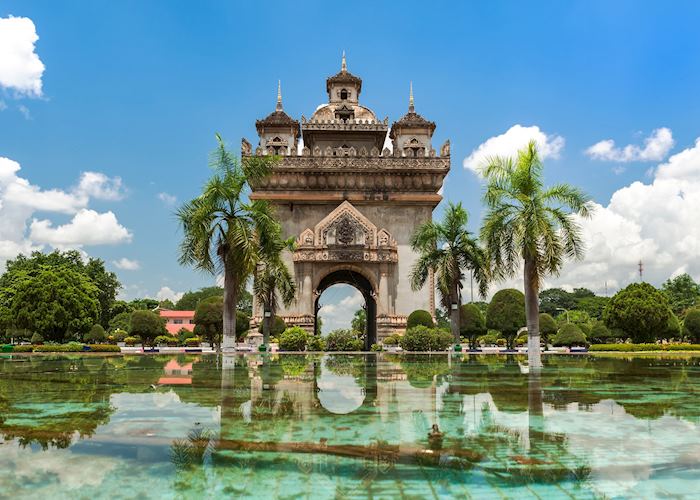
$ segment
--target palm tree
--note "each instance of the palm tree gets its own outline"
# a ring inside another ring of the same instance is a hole
[[[487,292],[488,276],[485,253],[466,227],[469,215],[460,203],[456,205],[449,203],[442,222],[429,221],[420,226],[411,238],[411,247],[420,255],[410,274],[411,287],[415,291],[422,288],[432,272],[436,276],[438,289],[443,306],[450,312],[452,333],[457,344],[460,340],[460,314],[462,282],[465,278],[465,272],[470,271],[477,282],[482,296]]]
[[[501,157],[488,158],[481,170],[487,182],[484,198],[488,211],[484,219],[480,237],[485,246],[494,276],[501,278],[512,277],[524,262],[524,284],[528,339],[528,356],[530,367],[537,369],[541,368],[538,291],[545,276],[558,274],[566,257],[580,259],[584,253],[580,227],[574,216],[589,218],[592,212],[588,197],[579,189],[566,184],[558,184],[548,188],[543,187],[543,168],[535,142],[531,141],[526,147],[518,152],[516,159]]]
[[[223,273],[224,285],[223,337],[223,350],[228,351],[235,349],[236,313],[239,296],[262,254],[268,252],[272,242],[270,236],[279,233],[278,224],[274,219],[271,207],[267,202],[259,200],[249,201],[250,183],[258,181],[270,174],[275,159],[271,157],[253,157],[239,163],[233,154],[227,150],[221,137],[216,134],[218,145],[211,155],[210,164],[215,173],[204,186],[202,194],[180,207],[177,213],[184,235],[180,248],[179,262],[183,265],[191,265],[198,269],[215,275]]]
[[[270,324],[278,308],[278,297],[286,307],[294,300],[296,293],[296,283],[291,273],[281,257],[282,251],[286,249],[293,250],[294,244],[293,239],[283,240],[278,232],[271,239],[271,244],[268,252],[263,255],[255,272],[253,290],[256,299],[263,307],[263,328],[264,344],[267,348],[269,342]]]

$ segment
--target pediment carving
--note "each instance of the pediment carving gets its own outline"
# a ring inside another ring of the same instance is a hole
[[[348,201],[344,201],[314,227],[314,229],[308,228],[302,232],[296,240],[297,248],[293,257],[295,261],[326,261],[349,262],[363,261],[368,262],[397,262],[398,258],[396,241],[386,229],[380,229],[367,218]]]

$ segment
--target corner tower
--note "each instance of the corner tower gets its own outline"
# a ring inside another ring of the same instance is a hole
[[[385,336],[405,329],[407,315],[417,308],[435,312],[434,286],[432,282],[419,291],[411,290],[409,276],[417,257],[410,245],[410,238],[418,226],[432,218],[432,211],[442,199],[438,192],[450,168],[449,141],[436,154],[431,143],[435,124],[415,113],[411,91],[408,113],[393,124],[390,131],[388,118],[378,119],[375,112],[359,103],[363,80],[348,71],[346,59],[343,55],[340,72],[326,79],[327,102],[316,109],[308,120],[302,115],[300,124],[282,111],[280,94],[276,111],[256,124],[260,142],[254,154],[249,142],[243,139],[242,156],[278,153],[282,158],[274,167],[272,175],[254,185],[251,198],[268,200],[275,208],[285,237],[296,237],[296,250],[286,254],[285,259],[297,282],[297,298],[291,306],[277,312],[285,321],[315,331],[320,294],[328,287],[338,283],[347,283],[357,288],[365,298],[368,322],[367,347]],[[300,135],[304,139],[300,155],[292,146]],[[255,306],[253,324],[261,319],[261,311]],[[285,141],[288,148],[274,149],[278,143]],[[394,148],[383,147],[389,137]]]

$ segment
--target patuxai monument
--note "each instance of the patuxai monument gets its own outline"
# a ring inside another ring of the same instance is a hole
[[[292,305],[276,312],[289,325],[300,325],[312,333],[315,329],[320,295],[330,286],[340,283],[352,285],[363,294],[367,314],[367,347],[388,335],[405,330],[407,315],[417,309],[425,309],[435,316],[435,295],[432,281],[419,291],[411,290],[409,275],[417,257],[410,247],[410,237],[419,225],[431,219],[433,211],[442,198],[439,191],[450,168],[450,141],[442,145],[438,153],[432,145],[432,136],[436,125],[415,112],[412,91],[409,98],[408,112],[389,126],[389,118],[379,119],[374,111],[359,103],[363,80],[349,72],[344,55],[340,72],[326,79],[327,103],[318,107],[309,118],[294,119],[284,112],[281,95],[279,91],[275,111],[255,123],[260,142],[255,148],[246,140],[242,139],[242,156],[274,154],[282,157],[269,178],[253,187],[251,198],[265,200],[274,205],[285,237],[296,237],[296,249],[284,256],[297,281],[297,297]],[[261,310],[256,306],[254,322],[261,321]]]

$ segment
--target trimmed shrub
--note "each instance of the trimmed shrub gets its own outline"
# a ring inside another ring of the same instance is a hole
[[[14,353],[22,353],[33,352],[35,346],[33,345],[14,345],[12,351]]]
[[[595,344],[590,346],[588,350],[592,351],[625,352],[638,352],[669,351],[700,351],[700,344],[659,344],[645,343],[641,344],[621,343],[616,344]]]
[[[121,350],[118,346],[109,344],[95,344],[90,346],[90,351],[93,352],[121,352]]]
[[[362,341],[357,338],[357,332],[351,330],[339,329],[329,333],[325,339],[326,343],[326,351],[362,351],[364,346]]]
[[[517,346],[522,346],[527,345],[528,339],[528,333],[529,332],[525,331],[519,335],[515,338],[514,343]]]
[[[138,337],[134,336],[129,336],[125,338],[124,337],[124,341],[127,346],[132,346],[141,341],[140,340]]]
[[[44,341],[43,337],[37,332],[35,332],[31,337],[30,343],[37,345],[38,344],[42,344]]]
[[[403,349],[407,351],[445,351],[452,343],[453,339],[451,333],[445,330],[430,328],[419,324],[418,326],[408,329],[405,334],[400,340],[400,344]]]
[[[700,342],[700,308],[695,308],[688,311],[685,317],[683,324],[683,333],[686,338],[691,341],[696,342]]]
[[[279,339],[280,340],[279,345],[280,349],[286,351],[305,351],[310,336],[303,328],[296,326],[286,329],[280,334]]]
[[[617,338],[615,332],[608,329],[602,321],[597,321],[592,326],[590,334],[588,337],[591,343],[598,344],[609,342]]]
[[[67,344],[58,344],[40,345],[34,346],[33,352],[83,352],[83,344],[71,342]]]
[[[124,342],[124,338],[128,337],[128,333],[125,331],[121,329],[116,329],[112,334],[111,336],[115,342]]]
[[[307,343],[307,351],[316,351],[320,352],[326,350],[326,342],[322,337],[313,335],[311,335]]]
[[[499,339],[502,340],[500,336],[500,332],[494,330],[490,330],[486,335],[479,337],[478,341],[479,345],[499,345],[498,343]]]
[[[106,334],[104,328],[98,324],[94,324],[90,331],[84,335],[84,340],[89,343],[98,343],[106,341]]]
[[[169,335],[158,335],[154,340],[155,344],[158,345],[169,344],[173,341],[177,343],[177,338],[173,337]]]
[[[523,293],[515,289],[505,289],[497,292],[493,297],[487,309],[486,322],[486,326],[490,329],[498,330],[505,337],[508,348],[512,350],[518,330],[526,325],[525,308],[525,298]]]
[[[468,342],[471,349],[474,349],[478,347],[478,337],[483,336],[487,331],[485,323],[485,319],[478,306],[471,303],[461,305],[460,314],[460,333]]]
[[[370,350],[372,352],[382,352],[383,350],[383,346],[380,344],[376,343],[371,345]]]
[[[408,316],[407,321],[407,329],[413,328],[413,327],[421,325],[430,328],[434,328],[434,323],[432,317],[428,311],[422,310],[415,310]]]
[[[586,337],[578,326],[570,322],[562,327],[554,338],[552,342],[554,346],[565,346],[569,347],[574,346],[586,346]]]
[[[556,323],[554,319],[550,314],[544,313],[539,313],[539,328],[542,341],[545,345],[549,343],[554,336],[556,335],[557,331],[557,327]]]
[[[201,341],[202,340],[198,337],[190,337],[185,340],[185,346],[190,347],[196,347],[200,345]]]
[[[399,344],[400,340],[400,336],[398,335],[391,335],[386,337],[385,337],[382,342],[384,346],[394,346]]]
[[[199,336],[193,331],[191,331],[186,328],[182,328],[178,331],[177,336],[177,338],[179,343],[184,345],[186,339],[195,337]],[[195,325],[195,329],[197,328]]]

